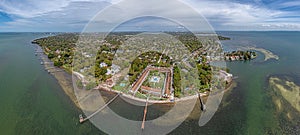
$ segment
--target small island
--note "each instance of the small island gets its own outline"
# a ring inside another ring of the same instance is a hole
[[[261,52],[262,53],[266,56],[265,57],[264,61],[266,61],[270,59],[272,59],[279,60],[279,56],[276,55],[270,51],[262,48],[250,47],[249,49]]]
[[[255,59],[257,56],[256,52],[252,51],[233,51],[231,52],[226,52],[224,53],[225,57],[225,60],[228,61],[245,61]]]

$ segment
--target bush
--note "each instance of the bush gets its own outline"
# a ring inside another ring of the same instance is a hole
[[[60,61],[54,61],[54,66],[59,67],[60,67],[64,64]]]
[[[94,82],[90,82],[86,85],[85,89],[86,87],[86,90],[90,90],[96,87],[98,85]]]

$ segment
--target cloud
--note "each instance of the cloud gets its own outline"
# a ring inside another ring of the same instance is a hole
[[[108,2],[101,0],[102,1],[92,0],[66,0],[55,3],[57,1],[42,2],[32,1],[23,3],[21,7],[15,6],[10,6],[11,4],[15,4],[15,2],[5,3],[1,3],[0,9],[6,11],[6,13],[11,14],[15,16],[14,20],[6,23],[5,27],[1,27],[4,29],[6,28],[8,32],[9,31],[19,30],[24,31],[81,31],[85,24],[87,24],[89,20],[101,10],[108,6],[112,4]],[[39,7],[35,9],[31,9],[34,7]]]
[[[54,11],[61,11],[63,7],[64,7],[68,6],[69,2],[66,0],[58,0],[48,1],[32,0],[28,0],[20,1],[22,0],[10,1],[5,0],[0,3],[2,11],[5,11],[6,13],[15,15],[21,17],[25,18],[29,18],[44,15],[42,14]]]
[[[299,7],[300,5],[300,1],[288,1],[286,2],[287,1],[283,2],[281,5],[280,3],[281,7],[294,7],[298,6]]]
[[[277,7],[287,1],[276,2],[269,5],[264,5],[262,1],[258,0],[258,1],[243,3],[244,2],[228,1],[200,1],[190,0],[185,2],[193,7],[208,19],[216,29],[229,30],[261,30],[262,28],[265,30],[272,30],[272,28],[282,28],[282,30],[287,30],[297,28],[296,30],[300,30],[297,24],[295,24],[300,22],[300,17],[298,16],[299,10],[294,11],[292,10],[286,11],[288,10],[282,10]],[[289,6],[296,4],[290,1]],[[271,27],[262,27],[264,26],[273,26]],[[260,25],[264,23],[266,25]]]
[[[81,31],[84,27],[98,12],[112,4],[123,2],[120,0],[40,0],[11,0],[13,1],[2,0],[0,3],[0,11],[8,15],[11,19],[7,22],[1,23],[5,26],[0,26],[2,30],[11,31],[19,31],[17,30],[30,31]],[[216,30],[258,30],[263,29],[270,30],[277,29],[288,30],[293,29],[299,30],[300,18],[299,14],[300,9],[294,7],[299,7],[299,1],[284,0],[270,1],[266,5],[266,1],[256,0],[246,2],[242,1],[232,0],[181,0],[184,3],[189,5],[194,10],[202,14],[211,24]],[[143,4],[133,6],[137,6],[133,9],[122,9],[117,12],[112,13],[109,15],[120,15],[120,13],[127,13],[131,14],[138,13],[146,13],[159,12],[165,15],[175,15],[191,22],[193,22],[193,14],[186,10],[180,8],[179,6],[175,7],[171,10],[165,10],[161,7],[166,4],[172,4],[165,1],[149,9],[147,3],[151,4],[151,1],[145,0]],[[107,20],[98,21],[105,25],[112,24],[120,18],[111,18]],[[139,21],[144,21],[143,25],[153,24],[157,25],[158,21],[152,21],[145,19]],[[141,23],[136,23],[136,25],[141,25]]]

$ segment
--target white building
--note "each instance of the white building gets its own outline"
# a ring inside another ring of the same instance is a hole
[[[220,77],[225,78],[223,79],[227,82],[231,82],[233,77],[233,75],[229,73],[228,73],[225,71],[224,70],[220,70]]]
[[[107,69],[107,71],[106,75],[114,75],[119,72],[121,68],[120,67],[120,66],[113,64],[112,65],[110,69]]]
[[[103,67],[107,67],[107,64],[103,62],[101,64],[100,62],[100,67],[103,68]]]

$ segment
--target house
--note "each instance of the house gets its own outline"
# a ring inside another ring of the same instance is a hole
[[[103,67],[107,67],[107,64],[103,62],[101,64],[100,62],[100,67],[103,68]]]
[[[55,52],[56,54],[60,54],[61,52],[58,48]]]
[[[224,78],[224,80],[228,83],[232,81],[233,75],[229,73],[225,72],[227,71],[221,70],[220,70],[219,74],[220,72],[220,77],[223,78]]]
[[[234,56],[231,56],[231,60],[234,61],[236,60]]]
[[[113,64],[112,64],[111,68],[107,69],[107,71],[106,75],[114,75],[119,72],[121,68],[120,67],[120,66]]]

